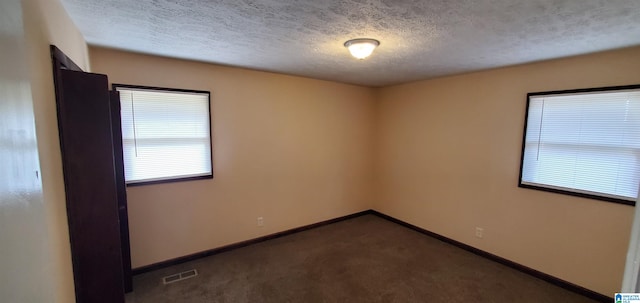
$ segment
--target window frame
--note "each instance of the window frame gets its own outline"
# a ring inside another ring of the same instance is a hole
[[[112,83],[112,89],[114,92],[118,92],[118,101],[120,105],[119,91],[116,88],[135,89],[150,90],[172,92],[206,94],[208,99],[208,111],[209,133],[209,141],[211,172],[210,174],[201,176],[181,177],[172,178],[160,180],[155,180],[130,183],[125,181],[126,187],[131,187],[158,184],[172,183],[177,182],[212,179],[214,178],[213,137],[211,103],[211,92],[202,90],[184,89],[151,86],[135,85],[116,83]]]
[[[520,168],[518,180],[518,187],[523,188],[532,189],[561,194],[580,197],[621,204],[635,206],[636,204],[635,199],[634,201],[599,195],[560,189],[533,185],[529,184],[523,184],[523,169],[525,157],[527,126],[529,117],[529,113],[531,98],[532,96],[561,95],[586,93],[599,92],[612,92],[621,90],[640,89],[640,84],[633,84],[635,85],[612,86],[580,89],[562,90],[548,91],[527,93],[524,121],[524,127],[522,137]]]

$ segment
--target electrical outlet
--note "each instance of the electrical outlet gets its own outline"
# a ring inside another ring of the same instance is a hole
[[[476,227],[475,230],[475,236],[478,238],[483,238],[483,235],[484,229],[479,227]]]
[[[264,218],[262,217],[258,217],[257,220],[257,226],[261,227],[264,226]]]

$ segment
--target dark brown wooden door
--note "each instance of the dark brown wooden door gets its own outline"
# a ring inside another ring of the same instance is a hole
[[[76,294],[76,302],[81,303],[115,303],[124,302],[123,267],[118,201],[118,192],[114,154],[111,107],[107,76],[68,70],[60,70],[57,86],[58,119],[62,154],[70,237]]]
[[[130,245],[128,221],[127,199],[123,157],[121,122],[121,110],[119,94],[117,91],[110,91],[110,108],[112,120],[112,127],[114,151],[114,157],[116,184],[118,199],[118,205],[120,232],[122,247],[123,270],[124,278],[124,289],[127,293],[133,291],[132,274],[130,252]]]

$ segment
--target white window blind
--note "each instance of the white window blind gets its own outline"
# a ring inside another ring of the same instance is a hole
[[[203,177],[212,176],[209,92],[193,92],[124,87],[116,87],[120,94],[124,164],[125,168],[125,179],[128,184],[179,179]]]
[[[613,91],[602,91],[549,95],[530,95],[522,166],[521,184],[593,196],[630,201],[636,200],[640,183],[640,88]]]

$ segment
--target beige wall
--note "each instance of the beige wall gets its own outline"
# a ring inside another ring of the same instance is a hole
[[[36,128],[38,151],[40,162],[43,194],[45,205],[45,214],[47,226],[47,243],[50,247],[46,262],[54,284],[54,292],[49,300],[53,302],[74,302],[75,300],[69,241],[61,158],[58,133],[56,107],[49,44],[55,44],[83,69],[88,70],[88,54],[85,41],[66,13],[59,0],[23,0],[24,22],[27,50],[26,54],[30,65],[30,77]]]
[[[44,207],[41,184],[35,172],[39,170],[34,122],[33,106],[29,81],[27,57],[25,53],[26,47],[22,18],[21,0],[5,0],[0,2],[0,55],[0,121],[0,280],[0,301],[9,303],[28,302],[47,302],[53,288],[46,262],[48,251],[45,234],[46,228]]]
[[[437,233],[610,296],[620,288],[634,207],[539,191],[517,188],[527,91],[532,92],[633,84],[640,83],[640,48],[628,49],[436,79],[379,89],[377,109],[376,183],[378,191],[374,209]],[[484,227],[484,239],[475,238],[475,227]]]
[[[122,52],[98,48],[90,48],[92,71],[107,74],[111,82],[129,84],[204,90],[211,92],[215,179],[133,187],[128,188],[132,262],[134,268],[241,241],[369,209],[371,201],[373,126],[374,112],[373,89],[304,78]],[[257,227],[256,219],[264,216],[265,227]]]

